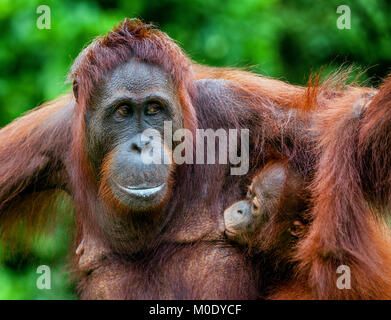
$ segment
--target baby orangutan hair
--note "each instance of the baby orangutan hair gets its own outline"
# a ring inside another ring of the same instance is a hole
[[[277,160],[269,163],[254,177],[248,191],[246,199],[235,203],[224,211],[225,232],[226,236],[233,241],[249,247],[250,252],[261,253],[272,253],[274,257],[286,258],[290,256],[289,251],[296,244],[298,239],[304,236],[307,224],[306,211],[308,209],[309,197],[305,187],[305,180],[290,165],[288,161],[282,160]]]

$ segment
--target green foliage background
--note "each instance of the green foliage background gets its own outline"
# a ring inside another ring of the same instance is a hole
[[[362,78],[368,80],[367,84],[377,85],[391,69],[391,2],[384,0],[357,0],[349,1],[323,0],[194,0],[190,1],[176,0],[102,0],[98,1],[88,0],[0,0],[0,126],[5,125],[26,111],[69,90],[69,84],[65,84],[66,75],[73,60],[82,48],[98,35],[105,33],[125,17],[136,17],[154,23],[176,40],[195,61],[209,65],[251,67],[257,72],[297,84],[305,84],[311,71],[318,72],[321,66],[326,73],[337,68],[342,64],[349,65],[353,64],[367,71]],[[75,298],[73,285],[68,281],[69,277],[65,267],[66,255],[71,236],[68,220],[59,225],[53,234],[35,242],[28,253],[18,253],[12,257],[6,255],[0,262],[0,299],[70,299]],[[50,265],[52,272],[52,290],[38,290],[36,286],[36,268],[42,264]],[[37,7],[44,4],[51,8],[51,30],[40,30],[36,27]],[[340,30],[335,26],[339,15],[335,11],[339,5],[348,5],[351,10],[351,30]]]

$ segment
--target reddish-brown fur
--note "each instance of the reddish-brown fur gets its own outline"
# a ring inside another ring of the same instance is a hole
[[[389,101],[390,80],[387,80],[371,102],[371,99],[376,92],[364,89],[353,90],[350,95],[339,99],[335,103],[318,113],[318,121],[314,124],[318,135],[319,160],[315,178],[312,184],[314,206],[312,214],[314,220],[307,237],[299,244],[297,258],[299,266],[297,271],[302,281],[305,280],[308,285],[308,291],[314,299],[391,299],[391,245],[389,231],[380,213],[386,212],[389,194],[389,178],[390,154],[388,145],[390,128],[389,121]],[[337,276],[336,271],[339,265],[348,265],[351,270],[351,289],[339,290],[336,285]]]
[[[38,228],[42,231],[47,221],[56,217],[49,214],[59,195],[59,187],[65,190],[68,180],[65,170],[64,164],[68,159],[66,150],[71,142],[71,134],[70,129],[73,111],[69,101],[69,96],[64,96],[31,111],[21,118],[11,123],[0,131],[0,160],[1,164],[0,169],[0,216],[1,234],[3,238],[11,237],[20,226],[19,222],[25,220],[27,229],[23,235],[19,233],[19,237],[34,238],[34,231]],[[39,176],[44,180],[44,184],[35,184]],[[60,161],[60,158],[64,158],[64,162]]]
[[[313,222],[303,240],[282,255],[289,258],[294,265],[294,273],[289,282],[275,286],[268,298],[273,299],[391,299],[391,237],[389,228],[384,218],[389,209],[390,155],[388,148],[390,127],[389,112],[391,81],[387,80],[378,93],[372,89],[360,88],[350,88],[348,92],[339,96],[330,103],[316,106],[316,114],[312,128],[317,142],[318,161],[315,176],[310,186],[313,206],[310,218]],[[351,289],[340,289],[337,285],[337,268],[342,265],[349,266],[351,277]],[[278,239],[276,235],[268,235],[272,239]]]
[[[175,168],[173,194],[161,210],[168,226],[149,239],[148,248],[140,257],[108,250],[93,270],[80,275],[79,290],[83,298],[255,298],[259,296],[256,280],[258,276],[250,260],[237,248],[229,246],[222,236],[221,224],[223,208],[242,198],[253,174],[266,164],[276,152],[288,157],[302,175],[312,178],[315,162],[319,159],[313,184],[314,196],[313,224],[307,237],[300,244],[296,258],[298,262],[297,278],[288,286],[276,289],[275,298],[390,298],[390,260],[388,234],[374,212],[384,211],[387,200],[383,190],[388,190],[390,173],[386,169],[390,162],[387,142],[389,125],[390,84],[386,83],[363,116],[356,116],[351,107],[368,90],[352,88],[344,90],[327,84],[319,86],[316,80],[307,88],[290,85],[242,71],[194,66],[167,35],[136,20],[126,20],[106,36],[97,39],[77,59],[71,73],[74,84],[74,97],[70,95],[26,115],[0,131],[0,216],[2,233],[11,230],[15,223],[24,219],[41,228],[42,209],[51,198],[44,196],[35,197],[34,191],[48,190],[55,194],[59,188],[67,191],[75,201],[78,232],[75,247],[86,235],[97,239],[105,248],[111,240],[102,234],[96,220],[96,211],[109,209],[99,196],[99,178],[90,167],[86,152],[85,113],[90,104],[93,90],[104,74],[133,57],[159,66],[169,74],[177,87],[184,115],[186,128],[250,128],[251,134],[250,172],[244,176],[227,176],[227,165],[186,165]],[[354,279],[351,292],[335,291],[335,268],[341,263],[350,265]],[[213,90],[213,83],[204,87],[195,79],[227,79],[224,89]],[[314,130],[309,130],[314,116],[320,115]],[[318,157],[312,154],[313,144],[319,144]],[[31,211],[20,209],[27,204],[35,203]],[[374,189],[363,189],[366,184]],[[371,161],[376,165],[368,169]]]

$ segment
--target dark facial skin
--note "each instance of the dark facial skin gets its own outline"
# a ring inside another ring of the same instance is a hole
[[[295,219],[295,214],[299,215],[302,208],[303,202],[300,196],[303,187],[297,176],[288,168],[284,162],[276,162],[262,170],[253,180],[245,200],[237,202],[225,210],[224,215],[225,229],[225,233],[228,238],[232,240],[245,245],[262,231],[267,224],[269,229],[273,229],[273,220],[275,224],[279,217],[291,222],[287,226],[289,232],[294,235],[302,229],[302,224],[300,220]]]
[[[170,150],[160,141],[141,135],[146,129],[155,129],[163,140],[164,121],[172,121],[173,131],[183,127],[183,117],[176,90],[169,76],[157,66],[152,65],[133,59],[107,75],[101,85],[97,88],[96,93],[87,114],[87,135],[88,155],[98,179],[102,179],[118,202],[132,211],[147,211],[157,207],[163,202],[169,190],[169,178],[172,171],[172,164],[164,164],[163,157],[164,153],[170,158]],[[153,152],[157,148],[162,148],[159,154],[159,163],[145,163],[143,155]]]

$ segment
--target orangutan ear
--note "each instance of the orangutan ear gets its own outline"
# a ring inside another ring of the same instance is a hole
[[[74,80],[73,82],[72,91],[73,89],[73,94],[74,96],[76,101],[78,101],[78,93],[79,85],[77,80]]]

